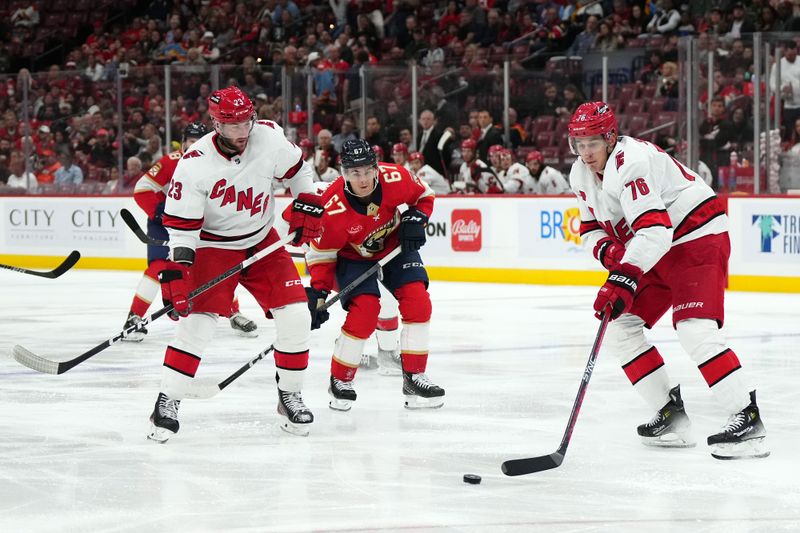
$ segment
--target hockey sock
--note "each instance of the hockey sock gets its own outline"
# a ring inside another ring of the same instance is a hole
[[[308,349],[301,352],[291,353],[285,352],[275,349],[274,354],[275,362],[277,370],[277,378],[279,385],[279,389],[289,392],[300,392],[302,388],[304,375],[306,369],[308,365],[309,355]]]
[[[148,267],[143,274],[141,279],[137,287],[130,309],[131,312],[141,317],[145,316],[153,300],[159,292],[160,286],[156,276],[163,266],[164,261],[154,261]]]
[[[653,410],[660,410],[669,400],[669,378],[667,374],[662,356],[654,346],[651,346],[634,357],[628,362],[622,365],[623,370],[636,391],[647,403]]]

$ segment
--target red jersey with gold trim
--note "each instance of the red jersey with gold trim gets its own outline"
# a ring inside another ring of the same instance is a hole
[[[157,205],[166,200],[166,195],[169,183],[174,173],[176,167],[183,154],[182,150],[177,150],[164,155],[146,172],[140,177],[135,186],[134,191],[134,199],[139,206],[146,212],[149,218],[154,218]]]
[[[609,157],[602,176],[595,175],[579,157],[571,168],[570,185],[577,197],[581,216],[581,236],[588,248],[593,250],[606,239],[611,238],[625,244],[626,252],[621,262],[631,263],[647,273],[671,247],[708,235],[726,233],[728,225],[723,204],[702,178],[652,143],[621,135]]]
[[[316,241],[312,242],[306,258],[314,287],[331,291],[334,284],[336,260],[340,257],[357,260],[379,260],[399,245],[397,229],[400,223],[401,205],[413,206],[430,217],[433,210],[434,194],[429,186],[400,165],[385,163],[379,163],[378,184],[369,202],[365,203],[346,191],[344,178],[340,177],[330,185],[323,196],[325,211],[323,218],[323,235]]]

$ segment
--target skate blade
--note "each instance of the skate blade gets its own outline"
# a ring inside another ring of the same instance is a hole
[[[292,422],[285,416],[279,414],[279,425],[282,430],[288,433],[293,435],[305,437],[309,435],[309,424],[296,424]]]
[[[744,459],[763,458],[768,457],[771,453],[764,441],[764,437],[758,437],[760,438],[750,439],[740,443],[721,443],[712,446],[711,453],[712,457],[722,460],[731,460]]]
[[[147,439],[162,444],[166,443],[176,433],[164,428],[157,427],[152,425],[150,432],[147,436]]]
[[[405,398],[404,407],[411,410],[422,409],[436,409],[441,408],[444,404],[444,396],[426,398],[414,395],[404,395]]]
[[[691,448],[696,446],[696,440],[691,437],[690,435],[673,433],[668,433],[657,437],[640,437],[643,444],[647,446],[667,448]]]
[[[331,396],[329,402],[329,407],[334,410],[341,411],[348,411],[351,409],[353,401],[344,399],[338,399]]]

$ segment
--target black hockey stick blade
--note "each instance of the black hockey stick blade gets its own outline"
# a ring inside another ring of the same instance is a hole
[[[565,431],[558,449],[549,455],[504,461],[501,466],[502,472],[508,476],[516,476],[538,472],[556,468],[562,464],[581,408],[590,379],[594,369],[597,356],[610,319],[610,313],[604,312],[601,317],[601,323],[598,329],[581,381]]]
[[[39,271],[8,265],[0,264],[0,269],[10,270],[26,274],[49,279],[54,279],[59,277],[68,271],[77,263],[81,256],[80,251],[74,250],[55,268],[49,271]]]
[[[552,469],[560,466],[565,456],[559,452],[555,452],[547,455],[537,457],[508,460],[502,463],[501,468],[503,473],[508,476],[518,476]]]
[[[141,227],[136,220],[133,214],[128,209],[122,208],[120,212],[121,217],[125,223],[133,232],[139,240],[145,244],[160,246],[167,246],[169,241],[155,239],[147,235],[145,231]]]

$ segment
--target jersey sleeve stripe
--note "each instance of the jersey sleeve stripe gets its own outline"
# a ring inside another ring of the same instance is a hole
[[[275,177],[280,181],[287,180],[285,179],[290,179],[299,171],[303,164],[303,160],[301,157],[297,164],[292,167],[285,173],[283,177]]]
[[[649,210],[638,216],[634,221],[631,226],[634,232],[648,227],[661,226],[668,228],[672,227],[671,221],[666,210]]]
[[[581,221],[580,228],[580,235],[583,236],[589,232],[597,230],[601,230],[602,228],[599,223],[595,220],[590,220],[588,221]]]
[[[711,196],[699,204],[687,214],[681,222],[677,226],[673,235],[673,240],[677,240],[698,229],[717,217],[725,214],[724,207],[716,196]]]
[[[202,227],[204,219],[203,218],[197,219],[187,219],[164,213],[163,218],[163,225],[168,228],[179,230],[193,231],[198,230]]]

